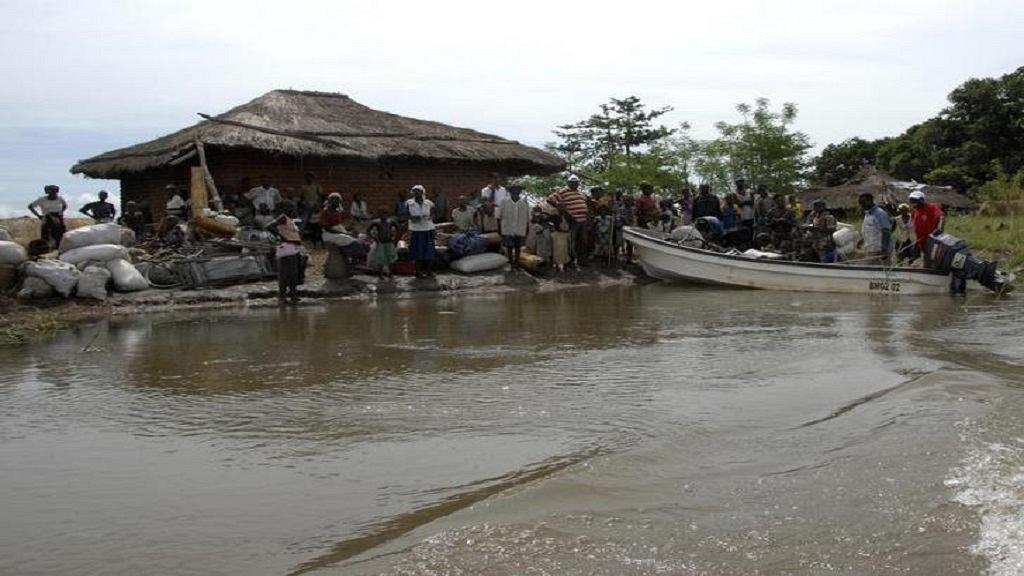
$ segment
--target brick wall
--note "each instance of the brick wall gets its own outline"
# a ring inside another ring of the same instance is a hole
[[[326,193],[341,192],[347,207],[355,192],[360,192],[371,210],[382,208],[391,209],[399,192],[407,192],[413,185],[422,184],[430,191],[439,188],[448,200],[449,210],[453,208],[459,195],[471,195],[488,183],[490,173],[518,174],[514,167],[494,164],[431,162],[409,160],[383,163],[324,158],[295,158],[250,152],[207,150],[207,159],[218,189],[223,193],[228,190],[244,193],[249,187],[258,185],[262,173],[267,176],[271,184],[285,194],[292,188],[296,194],[304,182],[304,172],[312,171]],[[126,176],[121,181],[122,203],[131,200],[148,202],[155,218],[160,218],[167,198],[163,188],[169,183],[180,185],[187,199],[189,168],[187,164],[171,168],[151,170],[141,174]]]

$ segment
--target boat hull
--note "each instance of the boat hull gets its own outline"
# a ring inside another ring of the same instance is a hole
[[[753,259],[683,246],[665,240],[663,235],[651,231],[628,227],[624,231],[625,238],[634,246],[643,269],[650,276],[663,280],[759,289],[811,292],[930,295],[950,293],[950,280],[948,276],[937,272],[921,269],[874,266],[853,266],[758,259]],[[969,285],[975,289],[982,287],[973,282]]]

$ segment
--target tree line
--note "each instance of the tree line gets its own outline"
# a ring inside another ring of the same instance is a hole
[[[900,179],[951,186],[961,193],[987,195],[997,191],[1006,196],[1006,186],[1019,190],[1024,178],[1024,67],[997,78],[969,79],[948,94],[949,105],[932,118],[913,126],[898,136],[869,140],[856,137],[826,146],[816,158],[809,155],[812,144],[808,136],[794,127],[799,108],[791,102],[774,108],[769,100],[762,98],[736,106],[737,119],[715,123],[716,136],[702,141],[693,137],[688,122],[669,127],[659,121],[672,107],[650,108],[636,96],[612,98],[587,119],[558,126],[547,148],[562,157],[571,169],[611,189],[633,189],[644,181],[659,187],[675,189],[707,182],[718,190],[729,189],[733,181],[742,177],[752,185],[764,184],[774,192],[787,193],[804,186],[834,186],[847,181],[868,163]]]

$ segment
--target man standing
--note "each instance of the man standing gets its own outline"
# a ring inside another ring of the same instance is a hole
[[[54,249],[58,246],[66,229],[63,214],[67,207],[66,203],[63,198],[59,197],[59,187],[55,185],[46,185],[44,189],[44,195],[29,204],[28,209],[33,215],[41,220],[41,239]]]
[[[547,199],[548,203],[555,207],[569,218],[570,222],[569,239],[570,259],[578,267],[587,251],[585,243],[585,234],[589,224],[587,198],[579,191],[580,178],[573,174],[568,177],[566,188],[552,195]]]
[[[116,210],[112,203],[107,202],[108,192],[101,190],[98,194],[98,201],[88,203],[80,209],[81,213],[93,219],[98,223],[105,223],[114,221]]]
[[[640,184],[641,194],[637,199],[635,204],[636,210],[637,223],[639,227],[645,228],[650,225],[658,223],[660,210],[658,201],[653,195],[653,186],[645,182]]]
[[[864,213],[864,218],[861,232],[863,240],[863,249],[866,264],[887,264],[891,252],[892,238],[892,228],[891,221],[886,211],[876,204],[871,193],[862,193],[857,200]]]
[[[244,196],[250,200],[256,209],[261,204],[266,204],[272,213],[274,212],[277,205],[282,202],[282,197],[279,191],[275,188],[271,186],[268,179],[265,175],[261,175],[260,179],[261,185],[250,189]]]
[[[753,234],[755,222],[755,203],[753,195],[747,188],[746,180],[741,178],[735,181],[737,203],[739,208],[740,226],[739,234],[743,243],[749,245],[753,238]]]
[[[931,257],[927,249],[927,238],[933,234],[941,234],[944,229],[944,215],[941,207],[937,204],[926,202],[925,194],[920,191],[913,191],[909,196],[909,201],[912,207],[911,217],[918,249],[924,256],[925,267],[931,267],[932,262]]]
[[[812,239],[814,254],[818,262],[833,262],[835,258],[833,236],[837,229],[838,224],[836,218],[829,212],[825,200],[817,199],[812,204],[812,211],[810,215],[810,225],[808,229]]]
[[[500,222],[500,230],[502,238],[502,243],[508,252],[509,261],[513,269],[517,267],[521,249],[524,244],[530,222],[531,211],[529,203],[521,197],[522,185],[514,184],[509,187],[509,197],[504,200],[499,208],[503,216]]]
[[[768,215],[774,207],[775,203],[769,195],[766,185],[760,184],[756,187],[755,210],[755,222],[759,229],[766,226]]]
[[[699,186],[698,196],[693,201],[692,216],[694,221],[703,217],[713,217],[721,220],[722,214],[721,205],[717,196],[711,194],[711,188],[710,184],[704,183]]]
[[[488,202],[495,207],[495,218],[500,219],[500,204],[504,199],[508,197],[508,192],[505,187],[500,184],[500,176],[496,173],[491,173],[488,185],[481,189],[480,196],[481,204]]]
[[[307,209],[312,209],[318,212],[324,201],[324,192],[322,187],[316,180],[314,173],[307,171],[304,175],[304,183],[301,188],[301,196],[305,203]]]

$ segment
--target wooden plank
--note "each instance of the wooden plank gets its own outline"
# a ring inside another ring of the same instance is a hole
[[[191,209],[193,214],[202,214],[203,209],[208,208],[208,201],[206,181],[204,168],[201,166],[193,166],[190,170],[190,195]]]
[[[201,140],[197,138],[194,141],[195,150],[198,154],[200,162],[205,178],[206,185],[209,191],[209,195],[216,210],[220,212],[224,210],[222,199],[220,198],[219,193],[212,175],[207,164],[205,152],[205,148]]]

